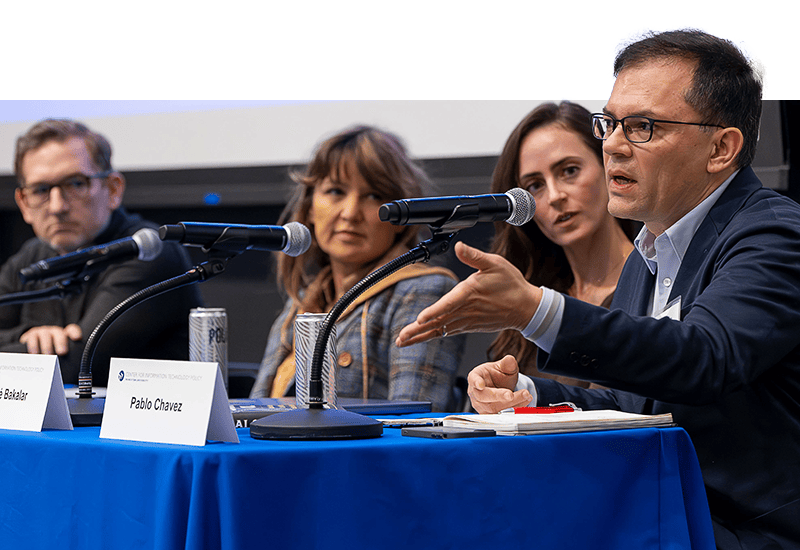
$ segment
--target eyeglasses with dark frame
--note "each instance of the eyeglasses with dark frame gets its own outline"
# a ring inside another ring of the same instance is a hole
[[[675,124],[713,127],[724,128],[723,126],[707,123],[698,123],[655,119],[648,117],[635,115],[623,117],[622,119],[617,119],[610,115],[603,113],[593,113],[591,116],[592,132],[595,138],[602,140],[608,139],[612,134],[616,128],[618,123],[622,124],[623,132],[627,140],[633,143],[647,143],[652,139],[654,127],[656,123],[668,124]]]
[[[20,187],[23,199],[30,208],[39,208],[49,201],[52,189],[58,187],[61,191],[63,198],[68,201],[82,200],[88,197],[94,179],[105,179],[112,173],[112,169],[93,174],[84,174],[80,173],[71,175],[56,183],[44,183]]]

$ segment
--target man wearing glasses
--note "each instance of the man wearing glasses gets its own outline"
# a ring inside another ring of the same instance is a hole
[[[121,205],[125,188],[125,177],[111,167],[111,146],[105,138],[75,121],[50,119],[36,124],[16,141],[15,171],[19,184],[15,191],[15,199],[25,222],[31,226],[36,237],[29,241],[0,268],[0,295],[50,287],[54,282],[35,282],[22,285],[19,270],[38,261],[130,236],[144,227],[158,227],[126,211]],[[58,299],[0,308],[0,352],[58,354],[64,383],[76,383],[85,339],[112,308],[139,290],[185,272],[190,266],[186,252],[178,245],[166,243],[158,257],[148,262],[133,259],[110,266],[83,283],[78,292]],[[193,287],[173,291],[139,305],[124,314],[104,335],[99,345],[92,365],[95,385],[104,386],[108,378],[109,356],[163,359],[188,359],[188,314],[190,308],[201,305],[197,289]]]
[[[698,31],[677,31],[651,35],[623,49],[615,63],[616,81],[603,113],[592,115],[593,134],[602,141],[611,215],[645,222],[618,283],[610,311],[531,285],[504,259],[457,244],[456,255],[477,271],[402,330],[397,345],[407,345],[446,333],[516,328],[539,346],[538,365],[542,371],[588,380],[612,389],[589,390],[521,376],[513,356],[478,366],[469,374],[469,393],[474,409],[487,414],[511,407],[570,401],[585,409],[617,409],[646,414],[670,412],[693,440],[704,477],[718,548],[800,548],[800,221],[800,205],[763,187],[750,167],[755,152],[761,109],[761,81],[746,59],[733,44]]]

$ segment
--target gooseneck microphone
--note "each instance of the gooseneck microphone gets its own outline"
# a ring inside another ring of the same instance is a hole
[[[150,261],[156,258],[160,253],[163,245],[156,231],[150,228],[144,228],[139,230],[131,236],[100,245],[94,246],[56,257],[42,260],[20,270],[19,275],[23,283],[39,280],[50,280],[62,277],[69,277],[77,275],[87,268],[105,267],[109,264],[134,258],[144,261]]]
[[[399,200],[384,204],[379,209],[379,217],[381,221],[387,221],[394,225],[425,224],[440,226],[453,218],[468,218],[473,223],[503,221],[516,226],[523,225],[532,219],[535,211],[535,201],[529,192],[521,188],[514,188],[503,194],[470,195],[422,198]]]
[[[281,251],[290,256],[297,256],[307,251],[311,243],[311,233],[306,226],[298,222],[291,222],[283,226],[190,222],[181,222],[177,224],[160,226],[159,237],[165,241],[176,241],[187,246],[197,246],[207,250],[216,249],[242,253],[244,250]]]

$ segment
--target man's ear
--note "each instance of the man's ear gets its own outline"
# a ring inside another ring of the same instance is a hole
[[[717,136],[714,142],[712,152],[708,160],[707,168],[710,173],[719,173],[731,167],[735,167],[737,157],[743,146],[743,133],[737,128],[729,127],[717,131]]]
[[[26,204],[23,197],[22,190],[18,187],[16,187],[14,196],[15,201],[22,215],[25,222],[30,225],[32,224],[32,211]]]
[[[109,209],[114,210],[121,206],[126,186],[126,181],[124,176],[121,172],[113,171],[107,178],[106,182],[109,192]]]

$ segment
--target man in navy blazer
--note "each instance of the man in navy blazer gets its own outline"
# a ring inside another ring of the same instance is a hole
[[[458,257],[479,271],[425,311],[399,336],[398,345],[409,345],[445,333],[516,328],[540,347],[539,367],[542,371],[589,380],[611,389],[589,390],[520,375],[513,356],[478,366],[469,374],[469,394],[476,411],[489,413],[510,407],[571,401],[586,409],[616,408],[637,413],[669,413],[692,437],[703,473],[718,548],[800,548],[800,205],[762,186],[750,167],[755,150],[761,107],[761,82],[742,54],[731,43],[698,31],[676,31],[652,35],[623,49],[615,63],[616,82],[605,109],[591,118],[595,136],[603,140],[610,213],[645,224],[624,267],[610,311],[528,283],[502,258],[458,245]],[[513,311],[497,305],[514,303]]]

